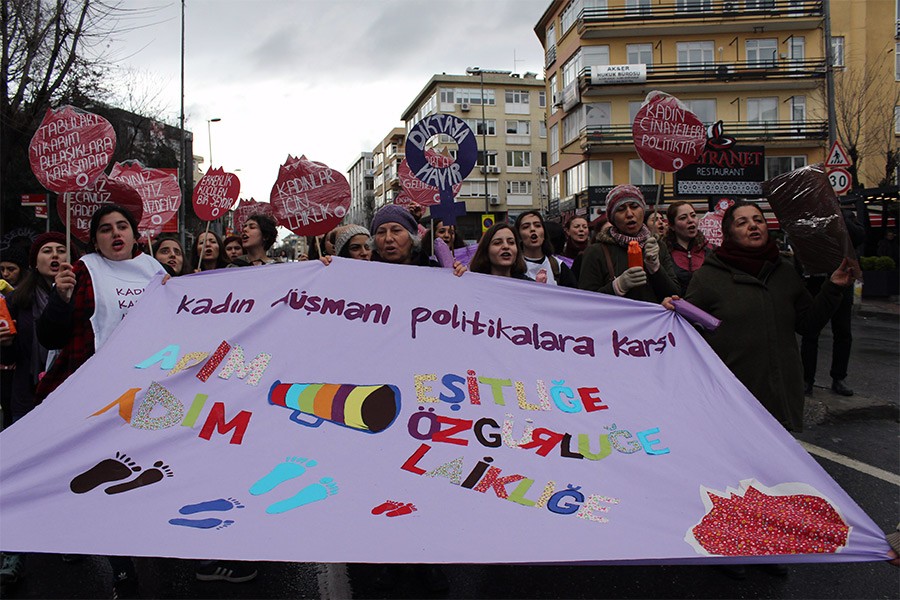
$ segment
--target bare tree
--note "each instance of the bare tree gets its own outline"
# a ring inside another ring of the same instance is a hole
[[[852,164],[847,170],[851,173],[853,188],[861,187],[863,180],[881,186],[896,183],[894,174],[898,165],[898,157],[894,133],[894,110],[900,103],[900,88],[891,76],[893,55],[884,50],[880,60],[857,61],[848,63],[847,68],[835,73],[835,104],[837,135],[848,154]]]

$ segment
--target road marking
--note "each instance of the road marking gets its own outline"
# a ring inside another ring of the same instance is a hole
[[[349,582],[349,576],[346,563],[317,563],[316,568],[317,578],[319,590],[319,598],[322,600],[344,600],[352,598],[352,592]]]
[[[900,487],[900,475],[895,474],[842,455],[820,447],[799,440],[800,445],[809,453],[853,469],[863,473],[877,478]]]

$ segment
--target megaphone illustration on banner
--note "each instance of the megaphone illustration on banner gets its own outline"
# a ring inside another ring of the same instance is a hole
[[[269,390],[268,403],[293,410],[290,419],[299,424],[310,427],[318,427],[325,421],[368,433],[378,433],[390,427],[400,412],[400,391],[396,386],[385,384],[371,385],[304,383],[283,383],[277,380]]]

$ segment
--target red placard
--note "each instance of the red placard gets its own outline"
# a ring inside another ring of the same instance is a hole
[[[31,141],[29,148],[29,159],[32,170],[39,182],[47,189],[57,193],[86,188],[93,184],[109,163],[112,158],[116,142],[115,132],[111,124],[103,117],[68,105],[48,110]]]
[[[64,225],[66,221],[66,204],[70,205],[71,234],[84,243],[89,243],[89,228],[91,217],[102,205],[112,203],[120,205],[127,209],[132,213],[136,220],[140,221],[143,215],[143,205],[141,197],[137,190],[125,181],[108,178],[106,175],[101,175],[90,188],[63,193],[57,202],[57,213]]]
[[[398,174],[403,190],[407,197],[403,199],[405,204],[412,202],[425,206],[436,205],[440,203],[440,192],[439,188],[429,185],[418,179],[412,172],[404,158],[398,168]],[[437,152],[432,148],[425,151],[426,160],[434,167],[443,168],[447,167],[454,162],[454,157]],[[461,182],[452,187],[454,196],[458,194],[461,188]],[[395,200],[395,204],[402,203]]]
[[[725,211],[734,204],[733,200],[726,198],[722,198],[716,204],[713,211],[706,213],[698,222],[698,228],[711,246],[718,247],[722,244],[723,239],[722,222]]]
[[[239,197],[240,191],[240,181],[235,174],[224,172],[223,168],[214,169],[210,167],[206,174],[202,177],[194,189],[193,198],[194,213],[202,220],[211,221],[221,217],[230,210]]]
[[[233,233],[236,235],[241,235],[242,230],[245,220],[249,217],[256,214],[264,214],[274,218],[274,213],[271,204],[257,201],[252,198],[248,200],[242,198],[237,207],[235,207],[233,214]]]
[[[109,177],[127,182],[139,192],[143,202],[143,217],[140,221],[139,226],[140,241],[145,241],[150,237],[155,237],[162,231],[165,224],[176,214],[181,202],[181,191],[176,177],[164,170],[146,167],[138,161],[126,161],[114,165]]]
[[[25,207],[26,206],[46,206],[47,202],[47,194],[22,194],[20,198],[21,198],[21,206]]]
[[[649,93],[634,119],[632,129],[634,143],[638,154],[643,161],[654,169],[664,172],[673,172],[697,161],[704,150],[707,137],[706,128],[701,121],[674,97],[662,92],[654,91]]]
[[[348,210],[352,198],[349,184],[343,175],[324,164],[310,160],[303,156],[296,158],[289,156],[284,165],[279,168],[279,175],[272,189],[270,200],[275,216],[279,224],[299,235],[322,235],[339,225]]]

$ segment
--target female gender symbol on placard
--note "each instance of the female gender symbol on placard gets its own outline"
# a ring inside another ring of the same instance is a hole
[[[478,149],[474,134],[470,127],[461,119],[452,115],[435,114],[424,118],[415,125],[408,135],[405,148],[406,160],[412,172],[420,181],[439,189],[441,201],[440,206],[435,206],[430,209],[432,216],[441,216],[446,224],[453,225],[460,210],[465,214],[464,202],[457,206],[453,202],[453,186],[463,181],[472,170],[476,162]],[[446,167],[436,167],[429,163],[425,155],[425,145],[430,138],[442,134],[448,135],[456,142],[458,149],[455,162]]]

